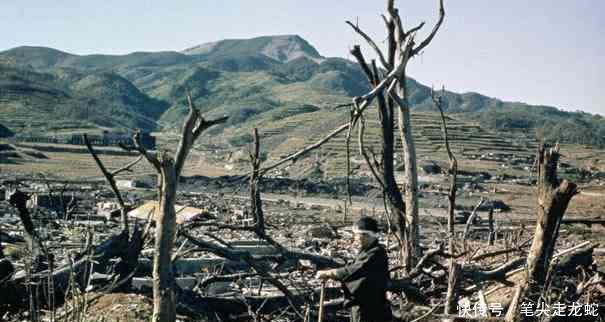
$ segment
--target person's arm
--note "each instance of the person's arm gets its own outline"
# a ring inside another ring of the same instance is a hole
[[[330,279],[335,279],[335,271],[338,269],[329,269],[327,270],[321,270],[316,273],[316,278],[325,280]]]
[[[349,279],[355,279],[365,275],[371,270],[372,265],[375,265],[376,261],[375,259],[376,253],[374,252],[369,254],[365,257],[361,259],[358,259],[351,263],[340,268],[320,271],[318,271],[316,277],[320,279],[331,279],[342,280],[346,278]]]
[[[376,252],[368,253],[366,257],[356,259],[355,261],[339,269],[335,269],[333,273],[335,279],[340,280],[348,279],[349,280],[353,280],[367,275],[371,271],[372,271],[377,262],[376,259]]]

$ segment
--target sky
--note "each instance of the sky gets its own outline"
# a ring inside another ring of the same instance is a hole
[[[408,67],[408,74],[424,84],[459,92],[475,92],[509,101],[555,106],[567,110],[578,110],[605,115],[605,0],[519,0],[497,1],[467,0],[445,0],[446,17],[442,28],[431,44]],[[0,0],[0,51],[23,45],[50,47],[76,54],[124,54],[136,51],[179,51],[202,43],[229,38],[248,38],[267,35],[297,34],[309,41],[323,56],[352,58],[347,53],[352,46],[364,42],[343,21],[357,21],[361,28],[381,43],[386,35],[380,14],[384,12],[386,0],[353,0],[345,1],[313,0],[231,0],[227,1],[201,0],[119,0],[90,1],[80,0]],[[399,9],[405,25],[409,28],[423,21],[428,24],[418,33],[418,39],[424,38],[438,17],[438,0],[396,0],[395,4]],[[365,46],[366,57],[372,56],[370,50]]]

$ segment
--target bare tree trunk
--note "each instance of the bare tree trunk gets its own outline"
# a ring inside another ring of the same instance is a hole
[[[445,306],[445,314],[447,315],[452,314],[456,311],[458,292],[457,288],[459,276],[461,269],[460,265],[458,263],[452,262],[451,267],[449,271],[448,284]]]
[[[510,304],[506,314],[505,315],[505,320],[506,322],[510,322],[518,320],[518,313],[520,309],[520,305],[523,296],[524,290],[523,286],[519,285],[518,284],[515,288],[514,292],[513,297]]]
[[[395,217],[398,230],[396,235],[400,243],[404,272],[411,270],[420,256],[419,237],[418,198],[418,184],[415,146],[413,141],[408,98],[406,90],[406,67],[409,60],[423,50],[432,40],[439,29],[444,18],[443,0],[439,0],[439,18],[429,36],[416,47],[414,41],[415,33],[424,26],[424,22],[406,32],[403,27],[398,11],[394,6],[394,0],[387,0],[387,12],[383,17],[387,29],[388,51],[386,56],[373,40],[356,25],[348,21],[347,22],[355,31],[363,37],[375,52],[386,73],[383,78],[373,62],[371,71],[365,61],[358,46],[354,47],[351,52],[356,58],[372,86],[372,90],[365,95],[353,99],[354,108],[351,128],[360,118],[360,150],[374,176],[382,186],[388,206]],[[372,101],[377,98],[383,137],[383,150],[382,167],[376,159],[371,163],[363,147],[363,111]],[[393,134],[395,105],[399,113],[398,122],[403,151],[403,161],[405,168],[403,195],[395,181],[393,167],[394,136]]]
[[[172,267],[171,256],[176,234],[176,218],[175,207],[177,184],[177,178],[173,160],[166,155],[163,155],[160,161],[161,167],[161,173],[158,178],[161,182],[159,189],[160,202],[159,203],[160,210],[156,219],[155,252],[153,267],[153,282],[154,304],[153,321],[174,321],[176,318],[175,295],[174,288],[174,278]]]
[[[441,118],[441,128],[444,139],[444,143],[450,164],[449,170],[450,180],[450,186],[448,196],[448,233],[449,237],[448,242],[448,250],[450,254],[454,254],[454,250],[455,232],[454,228],[455,210],[457,187],[456,183],[457,179],[458,167],[457,160],[451,149],[448,134],[446,121],[443,109],[443,105],[442,96],[436,96],[432,90],[431,95],[432,99],[435,105],[439,110]],[[452,266],[454,259],[450,257],[450,274],[454,266]],[[444,94],[444,88],[441,93]]]
[[[116,183],[115,177],[123,172],[130,171],[143,157],[141,156],[123,167],[110,172],[105,166],[98,156],[88,138],[84,133],[83,138],[88,150],[112,189],[120,208],[122,227],[123,233],[130,236],[130,241],[127,250],[123,252],[120,256],[122,260],[115,268],[116,273],[118,273],[120,280],[124,282],[116,289],[119,291],[125,291],[130,288],[134,272],[138,264],[138,259],[143,246],[144,237],[136,224],[131,235],[130,233],[128,215],[128,208],[125,203],[120,191]],[[86,278],[89,275],[85,274]]]
[[[470,227],[474,224],[476,217],[478,216],[477,213],[479,209],[486,201],[486,199],[482,197],[479,202],[473,209],[473,210],[467,219],[462,236],[463,241],[464,245],[464,249],[466,249],[466,242],[469,236],[470,231]]]
[[[386,100],[382,92],[378,92],[376,96],[378,104],[378,114],[381,128],[382,144],[382,161],[380,165],[375,165],[367,154],[363,145],[363,120],[361,125],[362,129],[360,133],[360,151],[366,160],[366,163],[374,175],[376,179],[382,186],[389,212],[394,217],[396,226],[395,232],[401,247],[402,264],[406,271],[414,267],[410,261],[411,257],[406,255],[409,253],[406,241],[408,241],[407,235],[405,215],[405,204],[403,198],[396,181],[394,171],[394,149],[395,145],[394,126],[394,103],[392,99]],[[354,46],[350,53],[355,57],[365,73],[371,86],[375,89],[380,82],[378,70],[373,60],[372,63],[372,70],[367,64],[359,46]]]
[[[495,245],[494,244],[495,235],[494,224],[494,219],[493,215],[494,209],[495,208],[491,207],[490,208],[488,216],[488,223],[489,227],[488,244],[491,246]]]
[[[31,272],[35,273],[45,268],[43,264],[43,246],[36,232],[35,227],[28,209],[27,210],[26,204],[28,197],[26,194],[18,190],[17,190],[10,196],[9,200],[10,204],[17,208],[18,214],[24,229],[23,237],[25,239],[28,250],[31,254],[32,263]]]
[[[449,164],[450,186],[448,196],[448,250],[451,256],[454,254],[455,237],[454,222],[457,187],[456,183],[458,170],[458,166],[456,158],[451,150],[443,107],[442,96],[436,96],[432,90],[431,96],[434,103],[440,112],[441,120],[441,128],[444,140],[444,145],[448,154]],[[445,314],[453,314],[456,308],[457,298],[457,282],[460,271],[460,265],[456,263],[454,258],[450,256],[449,263],[449,268],[448,289],[445,301]]]
[[[538,200],[536,229],[531,247],[527,258],[528,276],[528,281],[533,284],[540,285],[544,283],[559,232],[559,226],[569,203],[574,195],[577,194],[577,185],[566,180],[560,181],[557,176],[557,171],[559,156],[558,146],[546,152],[544,146],[539,149],[538,160]]]
[[[136,133],[133,138],[134,147],[128,149],[138,151],[156,170],[158,174],[159,190],[159,213],[156,218],[155,251],[153,270],[153,281],[154,309],[152,321],[171,322],[176,321],[176,309],[174,288],[175,284],[172,268],[172,254],[176,233],[176,215],[175,210],[176,194],[179,178],[183,170],[186,159],[196,140],[201,135],[203,131],[214,125],[225,122],[228,117],[223,117],[209,121],[205,120],[195,106],[190,94],[187,96],[189,105],[189,113],[183,125],[181,137],[177,147],[174,159],[165,152],[158,156],[154,153],[148,151],[140,144],[140,134]]]
[[[252,166],[252,172],[250,176],[250,188],[251,208],[255,221],[255,228],[258,235],[263,236],[265,235],[264,213],[262,207],[262,202],[258,185],[262,175],[259,171],[261,162],[260,157],[260,145],[257,128],[253,128],[253,150],[250,154],[250,158]]]
[[[402,121],[401,106],[395,102],[395,100],[389,95],[388,102],[391,144],[393,145],[394,139],[393,129],[395,114],[395,106],[399,107],[398,127],[404,156],[402,156],[405,174],[404,181],[403,194],[399,189],[395,181],[393,172],[393,184],[397,193],[393,192],[393,197],[392,207],[397,219],[399,238],[403,248],[401,251],[402,260],[406,273],[410,271],[416,264],[416,253],[414,237],[417,230],[410,227],[419,222],[410,220],[409,213],[408,194],[407,189],[410,182],[407,180],[409,161],[406,151],[407,146],[404,140]],[[397,58],[402,55],[402,41],[401,30],[398,22],[400,18],[394,7],[393,1],[387,1],[386,24],[388,31],[388,64],[394,68]],[[405,71],[402,71],[403,78],[400,74],[397,78],[399,82],[403,81],[403,86],[405,86]],[[391,150],[394,150],[394,146],[390,146]]]
[[[533,300],[537,299],[541,292],[541,287],[545,284],[551,261],[558,236],[560,224],[571,199],[578,192],[576,184],[565,180],[560,180],[557,175],[557,168],[560,155],[558,146],[547,151],[542,144],[539,149],[536,161],[538,168],[537,186],[538,194],[537,221],[533,241],[527,257],[526,279],[518,285],[515,295],[506,315],[506,321],[519,320],[519,304],[527,295]],[[528,319],[524,315],[521,320]]]
[[[410,256],[409,263],[411,266],[415,265],[416,259],[420,257],[419,238],[418,196],[418,179],[416,157],[416,151],[412,133],[412,129],[408,98],[407,97],[406,81],[405,76],[400,79],[398,91],[399,96],[402,98],[403,105],[399,105],[398,124],[398,128],[401,140],[403,156],[402,156],[405,169],[403,183],[405,206],[406,226],[408,230],[407,234],[409,241],[408,256]]]

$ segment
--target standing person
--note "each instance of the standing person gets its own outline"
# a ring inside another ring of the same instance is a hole
[[[388,264],[388,257],[385,249],[378,241],[378,226],[375,219],[368,217],[363,217],[354,225],[354,241],[360,245],[360,251],[353,262],[339,269],[317,271],[317,279],[334,279],[342,282],[346,300],[344,306],[352,308],[351,322],[386,322],[392,319],[390,304],[386,297],[387,284],[389,279]]]

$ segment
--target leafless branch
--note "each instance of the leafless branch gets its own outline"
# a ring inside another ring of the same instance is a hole
[[[133,167],[144,158],[143,157],[142,155],[135,160],[121,168],[113,171],[112,173],[111,171],[111,175],[115,177],[116,176],[122,172],[132,172],[132,167]]]
[[[443,95],[446,89],[442,88],[442,95],[436,96],[432,88],[431,91],[431,97],[435,105],[438,109],[440,113],[442,123],[441,124],[446,149],[450,163],[450,167],[455,163],[457,163],[457,161],[451,150],[450,145],[448,133],[443,108]]]
[[[418,26],[414,27],[405,33],[405,37],[409,36],[409,35],[413,34],[422,28],[425,24],[425,22],[421,22]]]
[[[365,120],[362,116],[359,124],[358,133],[358,137],[359,149],[360,153],[364,158],[370,170],[374,177],[381,186],[383,190],[387,188],[386,187],[381,178],[381,176],[377,170],[373,165],[370,159],[364,146],[364,140]]]
[[[158,173],[161,172],[161,164],[156,155],[148,151],[141,145],[140,138],[140,132],[136,132],[133,136],[133,147],[129,147],[120,145],[123,149],[130,151],[136,151],[146,158],[147,161],[156,169]]]
[[[199,137],[203,131],[214,125],[223,123],[229,118],[225,116],[211,121],[207,121],[203,118],[193,101],[191,94],[189,92],[187,95],[189,111],[188,115],[182,127],[182,134],[178,146],[175,159],[175,167],[177,178],[180,176],[186,159],[194,143]]]
[[[412,52],[411,57],[416,55],[426,47],[432,40],[441,26],[444,19],[445,13],[443,2],[443,0],[439,0],[439,16],[438,20],[433,29],[427,38],[415,48]]]
[[[351,26],[354,30],[364,38],[369,45],[373,48],[377,55],[382,65],[385,69],[390,70],[392,66],[386,61],[384,55],[380,49],[372,39],[364,32],[357,26],[350,22],[351,21],[346,21],[347,24]]]
[[[486,202],[486,199],[482,197],[477,205],[476,205],[471,214],[468,218],[464,229],[463,235],[462,239],[466,242],[470,230],[470,226],[471,226],[477,214],[478,209]]]
[[[116,183],[115,178],[116,173],[118,173],[123,169],[129,169],[140,160],[140,158],[134,162],[117,171],[111,174],[106,168],[98,156],[88,138],[87,134],[83,134],[84,141],[90,154],[91,154],[97,165],[108,182],[111,188],[112,189],[120,207],[123,230],[127,232],[129,228],[128,225],[128,219],[126,206],[119,190]]]
[[[260,169],[259,168],[259,173],[265,173],[280,166],[281,165],[289,161],[294,161],[305,154],[319,147],[323,144],[331,139],[349,128],[350,124],[351,123],[347,123],[340,126],[330,133],[325,137],[314,143],[298,151],[293,153],[286,157],[278,161],[273,164]]]
[[[454,228],[454,212],[455,208],[457,185],[456,187],[457,173],[458,169],[457,160],[450,148],[449,139],[445,117],[442,105],[442,96],[437,97],[431,88],[431,96],[434,104],[440,112],[441,120],[441,128],[445,146],[450,164],[449,170],[450,180],[450,187],[448,195],[448,233],[450,237],[448,250],[453,253],[455,233]]]
[[[374,82],[374,76],[367,63],[361,51],[360,46],[356,45],[349,51],[355,57],[367,78],[370,84],[375,85]]]

